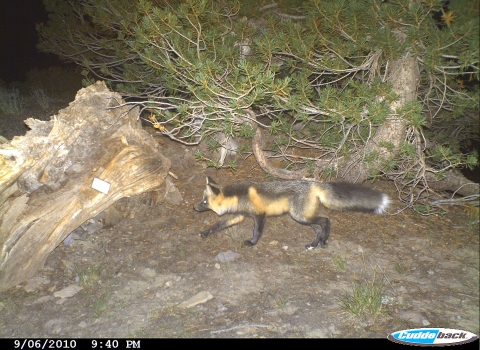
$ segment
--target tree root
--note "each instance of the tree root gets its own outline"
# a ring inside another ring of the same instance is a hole
[[[294,171],[283,169],[277,168],[269,164],[262,150],[262,134],[260,128],[256,122],[256,115],[251,109],[247,110],[251,120],[248,120],[248,122],[255,130],[255,134],[252,140],[252,147],[255,158],[257,162],[263,170],[276,178],[289,180],[293,180],[303,178],[308,176],[308,171],[305,169]]]

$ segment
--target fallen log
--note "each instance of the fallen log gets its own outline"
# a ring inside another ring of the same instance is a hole
[[[74,101],[47,122],[31,119],[25,120],[30,129],[25,136],[15,137],[12,141],[0,144],[0,290],[5,290],[33,276],[44,264],[49,254],[74,230],[84,222],[105,210],[121,198],[135,196],[160,189],[170,168],[170,160],[161,154],[158,144],[138,123],[138,110],[127,106],[116,107],[124,103],[119,94],[109,91],[103,82],[98,82],[78,91]],[[99,187],[92,188],[93,181],[100,183]]]

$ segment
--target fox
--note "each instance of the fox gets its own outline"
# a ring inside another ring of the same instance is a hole
[[[211,177],[207,176],[203,199],[193,207],[198,213],[211,210],[220,216],[227,214],[233,214],[233,216],[222,219],[209,228],[200,233],[201,238],[206,238],[211,234],[240,223],[247,217],[253,217],[254,224],[253,237],[249,240],[244,240],[244,245],[253,246],[257,244],[263,233],[267,217],[278,216],[288,213],[295,221],[303,225],[311,226],[315,232],[314,240],[304,247],[309,250],[318,247],[325,248],[330,234],[331,222],[327,214],[329,210],[369,212],[379,214],[384,213],[390,204],[390,199],[386,194],[361,185],[347,182],[321,182],[313,180],[297,180],[262,182],[243,182],[233,183],[223,187],[216,183]]]

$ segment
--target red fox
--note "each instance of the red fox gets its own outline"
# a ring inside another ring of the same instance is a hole
[[[319,246],[324,248],[330,233],[331,221],[326,216],[322,207],[334,210],[344,210],[370,212],[379,214],[384,212],[390,202],[389,198],[379,191],[356,184],[345,182],[331,182],[325,183],[309,180],[301,180],[266,182],[246,182],[234,183],[222,188],[209,177],[207,177],[207,182],[202,201],[195,205],[194,209],[200,212],[210,210],[214,211],[217,215],[230,214],[236,214],[232,217],[221,220],[199,234],[204,238],[213,233],[242,222],[245,216],[254,217],[254,230],[252,239],[244,241],[245,246],[252,246],[256,244],[261,236],[268,216],[277,216],[287,213],[298,223],[311,226],[316,234],[313,242],[306,245],[307,250]]]

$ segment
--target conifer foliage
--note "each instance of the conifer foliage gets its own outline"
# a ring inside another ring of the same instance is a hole
[[[267,147],[276,153],[287,170],[305,169],[317,178],[339,176],[353,181],[383,176],[394,180],[405,203],[414,204],[420,199],[428,199],[433,182],[446,177],[453,168],[476,167],[478,156],[471,143],[479,140],[478,88],[479,74],[479,2],[469,0],[318,0],[262,2],[256,1],[154,0],[43,0],[50,15],[48,23],[38,26],[41,50],[53,53],[82,67],[86,85],[100,79],[125,96],[129,103],[141,106],[144,118],[170,137],[187,145],[196,145],[202,140],[209,140],[211,145],[221,147],[222,143],[214,140],[221,134],[224,138],[251,139],[258,128],[271,135]],[[211,165],[222,166],[219,162],[211,161]]]

